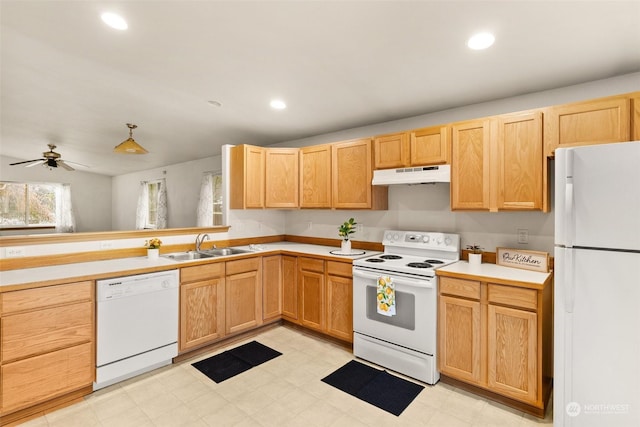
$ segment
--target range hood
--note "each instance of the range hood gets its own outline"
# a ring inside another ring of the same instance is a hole
[[[372,184],[375,185],[414,184],[419,184],[443,182],[450,182],[450,165],[438,165],[434,166],[424,166],[394,169],[374,170]]]

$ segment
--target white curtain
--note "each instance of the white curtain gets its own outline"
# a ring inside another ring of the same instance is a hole
[[[197,227],[208,227],[213,226],[213,184],[214,186],[213,178],[213,174],[208,173],[202,177],[201,184],[200,195],[197,210]]]
[[[157,212],[156,229],[163,229],[167,228],[168,217],[167,200],[166,181],[164,178],[160,180],[160,184],[158,192],[157,208]]]
[[[144,181],[141,181],[139,191],[136,214],[136,229],[144,229],[147,224],[147,219],[149,206],[148,201],[149,201],[148,188],[148,182]]]
[[[75,232],[75,218],[72,205],[70,184],[62,184],[56,188],[56,232],[67,233]]]

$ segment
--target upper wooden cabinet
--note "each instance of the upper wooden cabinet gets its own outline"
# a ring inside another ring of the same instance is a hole
[[[231,148],[230,153],[230,198],[229,205],[231,209],[265,208],[265,148],[248,145],[240,145]]]
[[[450,130],[449,126],[436,126],[405,132],[378,136],[374,140],[374,169],[384,169],[441,164],[449,163],[450,159],[449,138]]]
[[[630,99],[629,95],[616,96],[546,108],[544,112],[545,156],[553,156],[557,148],[605,143],[629,141],[631,128],[630,121]]]
[[[631,140],[636,141],[640,140],[640,92],[637,92],[631,95],[631,109],[632,113],[631,118]]]
[[[538,111],[504,115],[483,120],[463,122],[453,125],[452,148],[451,210],[545,210],[543,187],[546,183],[543,167],[542,113]]]
[[[331,145],[325,144],[305,147],[301,148],[299,156],[300,166],[300,173],[299,184],[300,194],[299,199],[301,208],[330,208],[332,203],[331,190],[332,163],[331,160]]]
[[[387,186],[371,186],[373,163],[372,143],[371,139],[367,138],[332,144],[332,204],[333,208],[350,209],[387,209]]]
[[[451,209],[489,210],[490,162],[490,120],[479,120],[457,123],[452,126],[451,197]]]
[[[265,151],[265,207],[270,208],[294,208],[298,207],[299,181],[298,174],[299,162],[298,157],[299,149],[295,148],[267,148]]]

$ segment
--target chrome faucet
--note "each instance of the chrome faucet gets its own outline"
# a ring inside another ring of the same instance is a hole
[[[204,241],[205,240],[209,239],[209,235],[207,234],[199,234],[196,238],[195,244],[195,248],[196,252],[199,252],[200,250],[201,245]]]

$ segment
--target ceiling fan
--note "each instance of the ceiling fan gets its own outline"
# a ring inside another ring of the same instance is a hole
[[[30,160],[26,161],[18,162],[10,164],[11,166],[16,165],[22,164],[26,164],[25,167],[32,167],[38,165],[42,165],[46,167],[52,168],[56,168],[59,166],[69,171],[74,171],[75,169],[69,165],[72,164],[76,166],[85,167],[89,167],[78,163],[70,162],[66,162],[61,159],[61,155],[53,151],[56,147],[56,145],[48,144],[50,151],[46,151],[42,153],[43,158]],[[33,163],[38,162],[40,163]]]

